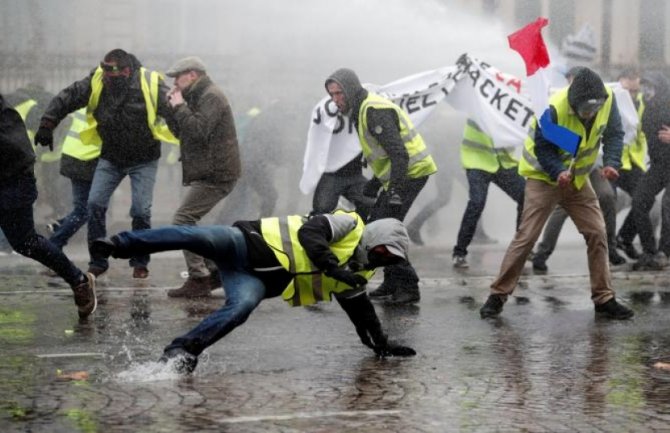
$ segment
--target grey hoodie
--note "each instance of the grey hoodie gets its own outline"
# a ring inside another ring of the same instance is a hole
[[[356,122],[360,105],[367,96],[368,91],[363,88],[357,75],[353,70],[346,68],[342,68],[337,70],[325,81],[326,89],[329,83],[334,82],[340,85],[342,88],[347,106],[345,114],[351,117]]]

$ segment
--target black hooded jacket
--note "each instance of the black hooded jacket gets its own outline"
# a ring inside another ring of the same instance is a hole
[[[387,153],[391,162],[390,188],[395,188],[407,178],[409,156],[400,135],[399,119],[396,112],[392,109],[379,109],[371,107],[366,111],[368,130],[374,136]],[[326,81],[326,86],[331,82],[337,82],[342,88],[347,106],[347,110],[344,114],[349,116],[358,129],[360,105],[368,97],[368,91],[362,87],[359,79],[354,71],[350,69],[342,68],[334,72]]]
[[[584,66],[576,75],[568,90],[568,102],[573,111],[583,102],[592,99],[606,98],[608,95],[602,80],[597,74]],[[605,130],[602,135],[603,151],[603,165],[618,169],[621,165],[621,157],[624,133],[619,112],[617,107],[616,100],[612,99],[612,106]],[[552,179],[556,180],[559,174],[566,169],[562,161],[559,148],[544,137],[541,128],[537,127],[535,131],[535,150],[538,161],[542,167]],[[588,120],[581,120],[586,130],[589,134],[595,117]],[[554,106],[550,106],[550,112],[553,123],[557,121],[557,114]]]
[[[670,145],[660,141],[658,137],[658,131],[661,130],[663,125],[670,126],[670,84],[665,76],[659,72],[651,72],[642,77],[641,82],[654,88],[654,96],[645,102],[645,109],[642,118],[642,130],[646,137],[648,145],[648,151],[651,163],[670,164]]]
[[[93,113],[98,124],[97,129],[102,141],[101,157],[121,167],[129,167],[157,160],[160,156],[160,142],[154,138],[147,122],[147,106],[141,89],[140,72],[141,63],[131,54],[131,72],[127,87],[121,91],[114,91],[104,84],[98,105]],[[55,127],[70,113],[87,106],[91,93],[91,81],[95,68],[88,76],[63,89],[50,103],[42,118],[42,123]],[[157,115],[167,119],[172,113],[166,101],[167,86],[161,78],[159,82]]]
[[[12,180],[17,176],[27,174],[32,176],[35,159],[35,155],[24,124],[18,112],[6,103],[2,95],[0,95],[0,184]]]

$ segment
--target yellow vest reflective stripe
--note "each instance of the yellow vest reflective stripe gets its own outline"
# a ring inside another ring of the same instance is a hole
[[[32,99],[28,99],[18,104],[14,108],[19,114],[24,122],[25,123],[32,109],[37,105],[37,101]],[[61,152],[59,146],[53,151],[48,151],[38,152],[38,158],[40,162],[51,163],[60,160],[61,156]],[[29,138],[35,149],[34,139],[36,131],[29,129],[26,124],[26,130]]]
[[[33,107],[37,105],[37,101],[32,99],[28,99],[14,106],[14,109],[17,111],[24,122],[25,123],[28,116]],[[31,130],[26,127],[29,138],[32,143],[34,140],[35,131]]]
[[[147,109],[147,122],[152,134],[155,139],[176,144],[179,142],[169,130],[163,119],[157,116],[159,74],[154,71],[149,71],[142,67],[140,70],[140,82],[142,91]],[[91,80],[91,93],[86,110],[86,114],[88,126],[86,129],[80,132],[81,141],[86,145],[101,145],[102,141],[97,131],[97,122],[94,117],[94,112],[98,105],[103,86],[102,78],[103,74],[102,68],[98,66]]]
[[[280,264],[285,270],[294,275],[293,279],[282,293],[282,298],[292,306],[310,305],[321,301],[330,302],[332,293],[338,293],[351,288],[345,284],[326,276],[312,263],[298,239],[298,230],[307,221],[306,217],[295,215],[281,218],[274,217],[261,219],[261,232],[265,241],[272,249]],[[339,211],[335,214],[344,213],[356,218],[356,227],[343,238],[331,244],[330,248],[337,258],[340,266],[345,265],[354,253],[363,233],[364,224],[361,218],[356,213]],[[362,271],[357,273],[368,279],[373,275],[375,271]]]
[[[101,152],[101,144],[85,145],[80,138],[80,132],[86,129],[88,126],[86,115],[86,109],[83,108],[71,114],[72,121],[67,134],[63,142],[62,150],[63,154],[68,155],[76,159],[83,161],[89,161],[98,158]]]
[[[369,133],[367,121],[367,109],[371,107],[378,108],[389,108],[395,110],[398,116],[401,136],[409,156],[408,173],[409,178],[420,178],[435,173],[437,168],[432,157],[428,151],[421,136],[415,129],[408,115],[399,107],[390,101],[376,94],[368,93],[367,98],[362,102],[359,112],[358,133],[363,153],[376,177],[382,182],[384,188],[388,188],[391,170],[391,161],[386,152],[373,135]]]
[[[507,169],[518,166],[518,162],[512,154],[513,150],[502,148],[496,149],[493,142],[492,138],[482,131],[476,123],[468,118],[463,133],[463,138],[460,149],[461,163],[465,169],[477,169],[492,173],[496,173],[500,168]]]
[[[591,170],[597,159],[601,137],[606,127],[612,107],[613,94],[610,88],[606,87],[608,97],[602,108],[598,111],[588,136],[582,123],[569,105],[567,96],[568,88],[561,89],[550,98],[550,106],[554,106],[557,116],[557,124],[567,128],[581,137],[578,153],[574,159],[573,173],[574,177],[573,182],[577,189],[581,189],[585,183]],[[525,146],[519,166],[519,173],[523,176],[533,179],[541,180],[552,184],[556,184],[542,168],[536,158],[535,149],[534,135],[530,135],[526,138]],[[572,157],[569,153],[559,149],[559,153],[564,166],[568,169],[572,161]],[[536,118],[531,129],[536,128]]]
[[[642,124],[641,120],[645,109],[644,100],[641,93],[637,95],[638,105],[637,112],[639,121],[635,140],[629,143],[625,144],[622,153],[622,170],[631,170],[635,166],[636,166],[646,173],[647,169],[645,162],[647,155],[647,144],[646,137],[642,131]]]
[[[36,105],[37,105],[37,101],[36,101],[32,99],[28,99],[16,105],[14,108],[19,114],[24,122],[25,122],[32,108]]]

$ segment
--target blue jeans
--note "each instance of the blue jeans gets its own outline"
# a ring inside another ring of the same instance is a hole
[[[34,225],[33,210],[33,204],[37,197],[37,192],[35,178],[31,175],[17,176],[9,182],[0,185],[0,226],[9,243],[16,252],[39,262],[54,271],[70,285],[74,286],[80,283],[83,275],[81,271],[65,256],[63,252],[45,238],[36,233]]]
[[[477,225],[486,204],[489,185],[492,181],[495,184],[517,203],[517,220],[516,228],[519,226],[523,209],[525,181],[518,173],[517,167],[506,169],[500,169],[495,173],[490,173],[483,170],[475,169],[467,169],[466,172],[469,188],[469,199],[461,223],[457,239],[457,243],[453,250],[453,255],[466,256],[468,252],[467,249],[473,239]]]
[[[85,224],[88,219],[88,211],[87,204],[92,182],[78,179],[71,179],[73,202],[72,201],[73,208],[71,212],[66,216],[58,221],[59,225],[49,240],[56,246],[61,249],[65,246],[70,238]]]
[[[89,265],[106,270],[109,266],[107,258],[94,256],[90,251],[90,246],[93,240],[106,237],[106,214],[112,194],[126,176],[130,176],[132,202],[130,212],[132,220],[132,230],[147,229],[151,227],[151,209],[158,162],[157,160],[130,167],[120,167],[104,159],[100,158],[96,168],[88,200],[89,219],[88,224],[88,237],[90,260]],[[150,260],[149,255],[139,255],[131,258],[130,263],[131,267],[146,266]]]
[[[182,348],[192,354],[197,356],[205,349],[245,322],[252,312],[266,296],[266,287],[260,279],[251,274],[247,256],[247,248],[244,236],[238,228],[227,226],[166,226],[157,229],[121,232],[113,238],[117,246],[115,254],[119,257],[128,257],[134,254],[150,254],[156,252],[170,250],[188,250],[213,261],[217,266],[224,282],[226,296],[224,306],[207,317],[193,329],[184,335],[174,339],[165,349]]]

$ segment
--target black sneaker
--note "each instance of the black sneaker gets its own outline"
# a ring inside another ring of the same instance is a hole
[[[653,254],[643,253],[639,258],[637,262],[633,264],[633,270],[638,271],[642,271],[647,270],[656,271],[663,270],[664,266]]]
[[[621,237],[617,237],[617,248],[621,249],[631,260],[638,260],[641,254],[637,250],[632,243],[626,243]]]
[[[485,303],[480,310],[480,315],[482,319],[497,316],[502,312],[504,303],[500,295],[490,295]]]
[[[538,254],[536,254],[532,259],[532,267],[534,271],[542,272],[546,272],[548,271],[548,267],[546,264],[546,258]]]
[[[370,292],[368,296],[373,299],[380,299],[389,298],[393,296],[396,291],[397,290],[384,282],[378,287],[378,288]]]
[[[616,266],[621,265],[626,263],[626,259],[617,253],[616,249],[611,249],[613,250],[609,250],[609,261],[611,265]]]
[[[85,281],[72,288],[74,295],[74,299],[77,306],[80,319],[85,319],[97,309],[97,299],[95,291],[95,276],[88,272],[85,276]]]
[[[108,269],[93,265],[90,265],[87,271],[87,273],[89,273],[93,275],[93,276],[97,278],[98,277],[107,271],[107,270]]]
[[[634,313],[631,309],[617,302],[615,298],[613,298],[603,304],[597,305],[595,307],[595,311],[596,315],[602,317],[610,319],[619,320],[625,320],[633,317]]]
[[[166,349],[157,362],[165,364],[171,362],[173,367],[178,374],[191,374],[197,366],[198,360],[197,356],[193,355],[182,348],[177,347],[177,348]]]
[[[401,305],[406,305],[418,303],[420,300],[420,293],[418,287],[413,289],[409,290],[404,289],[398,290],[391,296],[391,299],[385,301],[390,304]]]

